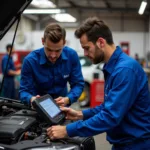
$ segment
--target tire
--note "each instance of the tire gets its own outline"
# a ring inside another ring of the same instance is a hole
[[[84,89],[79,99],[79,103],[80,107],[82,107],[89,106],[90,102],[90,85],[87,83],[85,83]]]

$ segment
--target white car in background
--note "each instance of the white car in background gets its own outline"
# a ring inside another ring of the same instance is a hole
[[[102,73],[103,63],[96,65],[92,64],[92,63],[87,57],[83,56],[79,56],[80,61],[82,68],[82,73],[84,78],[85,84],[84,90],[81,95],[79,99],[79,103],[81,107],[89,106],[90,102],[90,90],[91,82],[92,84],[94,78],[101,80],[104,80],[103,71]]]

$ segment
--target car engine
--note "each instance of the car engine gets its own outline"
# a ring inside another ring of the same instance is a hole
[[[30,107],[23,104],[19,101],[15,100],[12,100],[0,97],[0,149],[13,150],[40,150],[52,150],[83,150],[95,150],[95,143],[93,137],[83,138],[79,137],[62,139],[58,140],[50,140],[50,139],[46,134],[46,130],[49,125],[35,110]],[[67,123],[69,122],[65,122],[65,124]]]

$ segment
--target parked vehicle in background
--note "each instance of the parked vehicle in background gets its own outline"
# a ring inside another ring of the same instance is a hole
[[[82,71],[85,83],[84,91],[82,93],[79,99],[79,103],[81,107],[89,106],[90,102],[90,86],[94,78],[101,80],[104,80],[103,72],[102,71],[103,63],[101,64],[96,65],[92,64],[92,63],[87,57],[83,56],[79,56],[81,65],[82,67]]]

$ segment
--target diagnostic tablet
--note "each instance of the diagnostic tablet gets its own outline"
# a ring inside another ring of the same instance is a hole
[[[56,103],[54,99],[48,94],[45,94],[47,95],[42,96],[39,98],[38,98],[32,102],[33,107],[34,107],[41,117],[43,117],[48,124],[53,125],[61,124],[64,120],[65,119],[65,115],[64,112],[61,111],[59,107]]]

